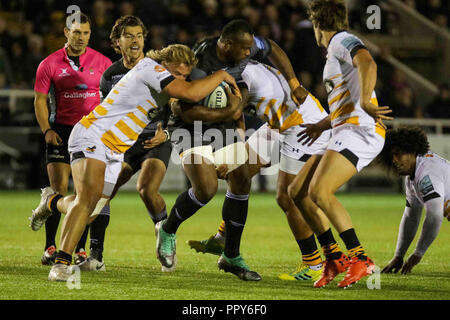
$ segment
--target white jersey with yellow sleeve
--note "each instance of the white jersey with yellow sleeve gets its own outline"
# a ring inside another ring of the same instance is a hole
[[[380,125],[376,125],[374,119],[361,108],[360,101],[360,87],[357,68],[353,64],[353,58],[359,49],[365,48],[363,42],[357,37],[345,31],[341,31],[336,33],[330,40],[327,50],[327,58],[323,74],[323,79],[328,96],[328,103],[330,111],[331,123],[333,128],[340,126],[364,126],[373,128],[379,134],[384,137],[384,130]],[[371,102],[378,106],[378,103],[375,91],[373,91],[371,97]]]
[[[281,132],[283,132],[290,128],[306,122],[311,123],[317,122],[324,118],[328,115],[318,100],[310,94],[302,105],[299,108],[292,99],[289,85],[279,70],[264,64],[251,60],[243,71],[242,77],[248,87],[249,93],[249,99],[248,103],[254,105],[256,108],[257,115],[267,122],[270,128],[277,129]]]
[[[162,89],[175,78],[163,67],[155,61],[149,58],[144,58],[116,84],[105,99],[91,113],[80,120],[79,124],[86,128],[86,134],[98,136],[105,145],[113,151],[117,153],[123,153],[131,147],[136,141],[138,136],[150,121],[152,112],[156,109],[165,107],[169,99],[168,95],[162,93]]]
[[[69,139],[68,147],[72,163],[76,160],[82,158],[93,158],[104,162],[108,165],[105,174],[105,181],[115,183],[120,170],[120,163],[123,159],[123,155],[136,141],[139,135],[151,120],[152,111],[159,108],[165,108],[170,96],[161,92],[174,78],[167,70],[155,61],[149,58],[144,58],[115,85],[107,96],[91,113],[84,117],[74,126]]]
[[[303,129],[299,125],[305,123],[315,123],[325,118],[328,114],[315,97],[310,94],[299,108],[292,99],[290,87],[280,71],[274,68],[255,61],[250,61],[241,75],[249,90],[249,99],[248,103],[255,106],[257,115],[267,123],[255,132],[248,140],[249,145],[265,163],[270,162],[274,151],[274,140],[278,139],[281,144],[281,155],[280,169],[289,173],[296,174],[299,170],[299,161],[303,163],[312,155],[324,153],[331,133],[327,130],[309,147],[298,142],[297,133]],[[283,164],[292,161],[296,164],[289,164],[284,169]],[[291,160],[286,160],[285,156]]]

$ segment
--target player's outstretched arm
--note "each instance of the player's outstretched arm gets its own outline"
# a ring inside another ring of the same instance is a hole
[[[247,102],[248,92],[245,88],[242,91],[243,99],[234,94],[228,86],[225,90],[227,95],[227,107],[214,109],[201,105],[197,105],[186,103],[182,101],[171,100],[171,106],[172,112],[176,115],[180,116],[184,122],[189,123],[196,121],[215,122],[236,120],[242,113],[243,106]]]
[[[319,138],[323,131],[330,129],[331,129],[331,119],[329,115],[328,116],[324,118],[320,121],[316,123],[312,124],[301,124],[300,126],[304,128],[306,128],[297,134],[298,140],[298,142],[302,142],[302,145],[306,145],[310,146]]]
[[[444,207],[444,200],[441,196],[427,201],[425,204],[426,212],[426,217],[423,224],[421,235],[417,243],[415,250],[408,259],[402,269],[402,274],[406,274],[411,272],[412,268],[420,262],[423,256],[429,247],[436,238],[439,232],[440,228],[442,224],[443,216],[442,208]]]
[[[382,273],[389,273],[393,272],[397,273],[403,266],[403,258],[407,251],[417,232],[418,226],[419,226],[422,209],[421,204],[417,201],[410,201],[405,208],[399,228],[399,232],[397,241],[396,250],[393,258],[387,266],[383,268]]]
[[[271,52],[268,58],[271,63],[280,71],[288,82],[291,90],[291,95],[295,103],[298,105],[302,104],[306,99],[308,95],[308,91],[300,85],[300,83],[296,76],[289,58],[282,48],[278,46],[278,44],[272,40],[269,40],[271,47]]]

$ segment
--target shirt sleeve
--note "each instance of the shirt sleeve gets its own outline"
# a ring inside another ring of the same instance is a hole
[[[409,189],[407,180],[408,178],[405,179],[406,189],[406,203],[403,215],[400,223],[395,254],[396,257],[404,257],[416,234],[418,229],[422,212],[423,206],[419,200],[415,197],[414,197]]]
[[[251,49],[250,58],[260,61],[264,60],[266,58],[270,55],[271,51],[271,46],[269,40],[263,37],[261,37],[255,36],[253,45]]]
[[[41,93],[45,94],[49,93],[52,82],[52,78],[50,65],[48,64],[46,60],[43,60],[39,65],[36,74],[35,85],[34,90]]]
[[[358,50],[366,48],[362,41],[354,35],[349,35],[344,38],[337,44],[333,45],[332,49],[332,53],[337,59],[341,61],[345,61],[350,64],[352,64],[353,59],[356,54]]]
[[[414,253],[416,255],[422,257],[425,253],[429,247],[436,238],[440,230],[441,224],[442,226],[443,214],[444,200],[441,196],[437,198],[434,198],[426,202],[425,206],[426,210],[426,216],[423,225],[421,234],[416,246]]]
[[[112,81],[108,81],[105,76],[105,74],[103,74],[100,81],[100,100],[102,101],[109,93],[112,87]]]
[[[431,173],[424,175],[418,179],[418,189],[424,203],[428,202],[428,201],[433,199],[438,198],[444,195],[444,185],[443,176],[439,176]]]

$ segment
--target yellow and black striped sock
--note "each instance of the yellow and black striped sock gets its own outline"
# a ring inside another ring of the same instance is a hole
[[[317,247],[315,240],[314,235],[313,235],[309,237],[309,238],[301,240],[296,240],[302,253],[302,257],[303,263],[310,266],[314,266],[320,264],[322,261],[322,259]]]
[[[70,265],[72,260],[72,255],[66,253],[60,250],[60,251],[57,252],[55,260],[55,264],[61,264]]]
[[[225,230],[226,230],[225,226],[225,222],[223,219],[220,224],[218,229],[218,233],[223,237],[225,236]]]
[[[365,253],[364,249],[361,245],[356,235],[355,230],[352,228],[340,233],[340,236],[344,242],[348,251],[348,256],[351,260],[353,257],[357,257],[361,259],[365,259],[367,257]]]
[[[48,198],[47,202],[47,206],[49,210],[53,213],[57,213],[61,214],[58,209],[57,207],[57,203],[60,198],[63,198],[63,196],[59,194],[55,193]]]
[[[327,231],[321,234],[317,237],[319,242],[321,245],[324,254],[327,260],[338,259],[341,257],[342,251],[339,246],[335,240],[331,231],[331,229],[328,229]]]

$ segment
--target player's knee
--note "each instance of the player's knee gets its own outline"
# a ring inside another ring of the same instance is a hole
[[[294,185],[290,184],[287,189],[287,194],[289,198],[293,200],[296,199],[297,195],[298,195],[298,191],[296,187]]]
[[[58,183],[52,183],[51,185],[53,190],[59,194],[64,195],[66,195],[68,191],[68,187],[66,183],[60,183],[56,182]]]
[[[287,212],[292,203],[292,201],[289,196],[286,192],[278,192],[276,198],[277,203],[281,209],[285,212]]]
[[[217,193],[218,185],[217,183],[209,183],[211,184],[201,186],[201,187],[193,189],[195,196],[201,203],[206,203],[210,201],[214,196]]]
[[[308,195],[313,202],[317,204],[320,204],[326,202],[329,197],[329,193],[324,185],[316,184],[311,184],[308,190]]]
[[[251,179],[249,175],[245,173],[241,174],[237,173],[233,173],[233,175],[230,175],[228,179],[230,189],[233,193],[240,194],[247,194],[250,192],[251,186]]]

